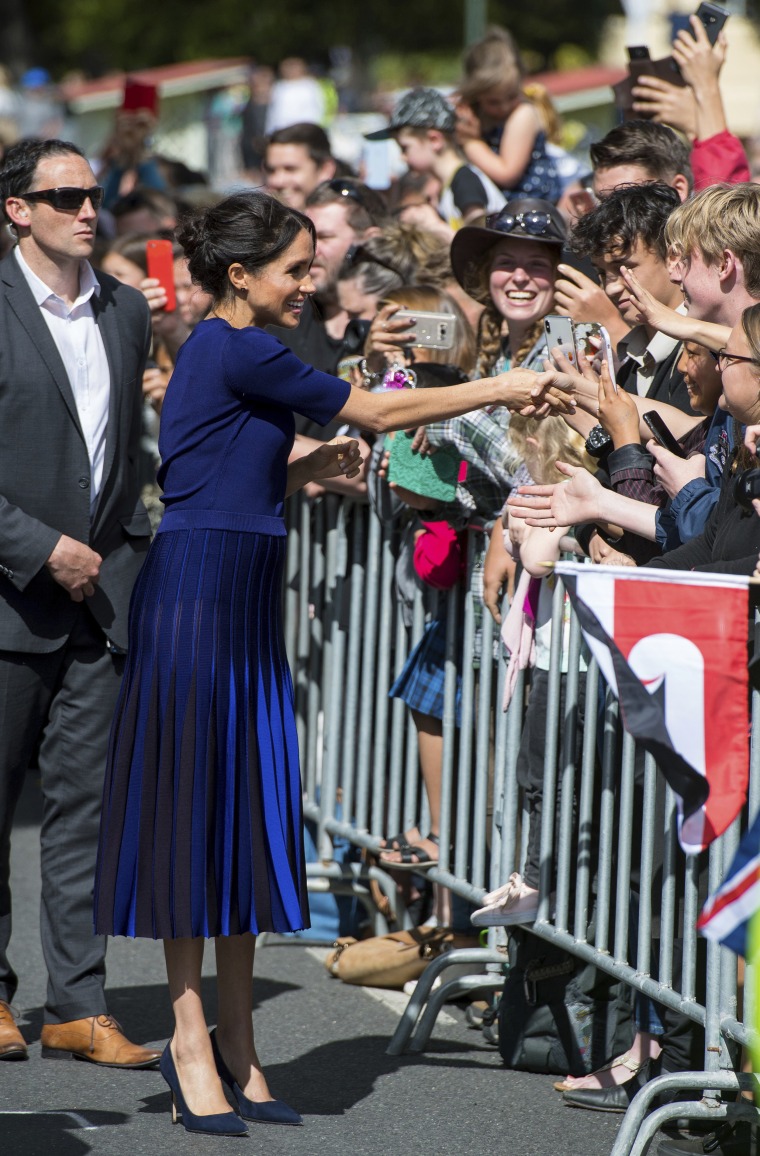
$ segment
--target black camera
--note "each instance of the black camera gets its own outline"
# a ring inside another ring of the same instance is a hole
[[[753,512],[752,500],[760,497],[760,468],[754,468],[743,471],[734,481],[734,500],[747,514]]]
[[[342,355],[358,354],[362,352],[371,324],[368,320],[353,319],[348,322],[345,331],[342,346],[343,346]]]

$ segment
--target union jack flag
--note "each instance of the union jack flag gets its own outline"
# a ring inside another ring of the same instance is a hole
[[[706,938],[717,941],[742,956],[748,956],[748,938],[750,921],[760,910],[760,812],[743,838],[726,878],[717,892],[707,903],[696,925]]]

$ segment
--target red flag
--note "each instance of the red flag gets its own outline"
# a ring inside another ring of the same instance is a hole
[[[728,827],[745,802],[749,769],[749,736],[747,654],[748,578],[725,575],[620,567],[588,566],[563,563],[557,567],[576,606],[587,641],[605,676],[620,701],[624,726],[655,758],[682,801],[681,844],[688,853],[701,850]],[[710,790],[705,801],[705,781]],[[650,697],[641,697],[642,686]]]

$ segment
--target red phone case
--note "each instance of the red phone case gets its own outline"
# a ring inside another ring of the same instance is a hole
[[[148,277],[157,279],[166,292],[167,297],[166,312],[170,312],[176,310],[176,300],[173,265],[174,261],[172,241],[167,240],[149,240],[146,244],[146,260]]]
[[[126,112],[147,111],[156,117],[158,113],[158,88],[154,85],[145,83],[129,77],[125,80],[122,107],[122,111]]]

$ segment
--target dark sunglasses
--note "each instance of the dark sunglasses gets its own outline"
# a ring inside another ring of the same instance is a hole
[[[405,279],[398,269],[388,262],[372,253],[362,244],[350,246],[344,258],[346,263],[350,268],[355,268],[359,265],[365,263],[371,263],[382,267],[392,272],[403,281]]]
[[[486,218],[486,227],[490,229],[508,234],[513,232],[517,229],[530,236],[550,236],[560,242],[565,241],[556,221],[551,214],[541,211],[531,211],[512,214],[503,210]]]
[[[349,180],[342,178],[335,178],[326,182],[327,187],[332,191],[347,198],[354,200],[363,207],[367,208],[365,201],[361,193],[354,183]]]
[[[94,209],[98,210],[103,202],[105,189],[99,185],[88,189],[73,187],[62,187],[31,192],[21,194],[21,199],[31,202],[47,202],[58,211],[77,211],[81,209],[85,201],[89,199]]]

